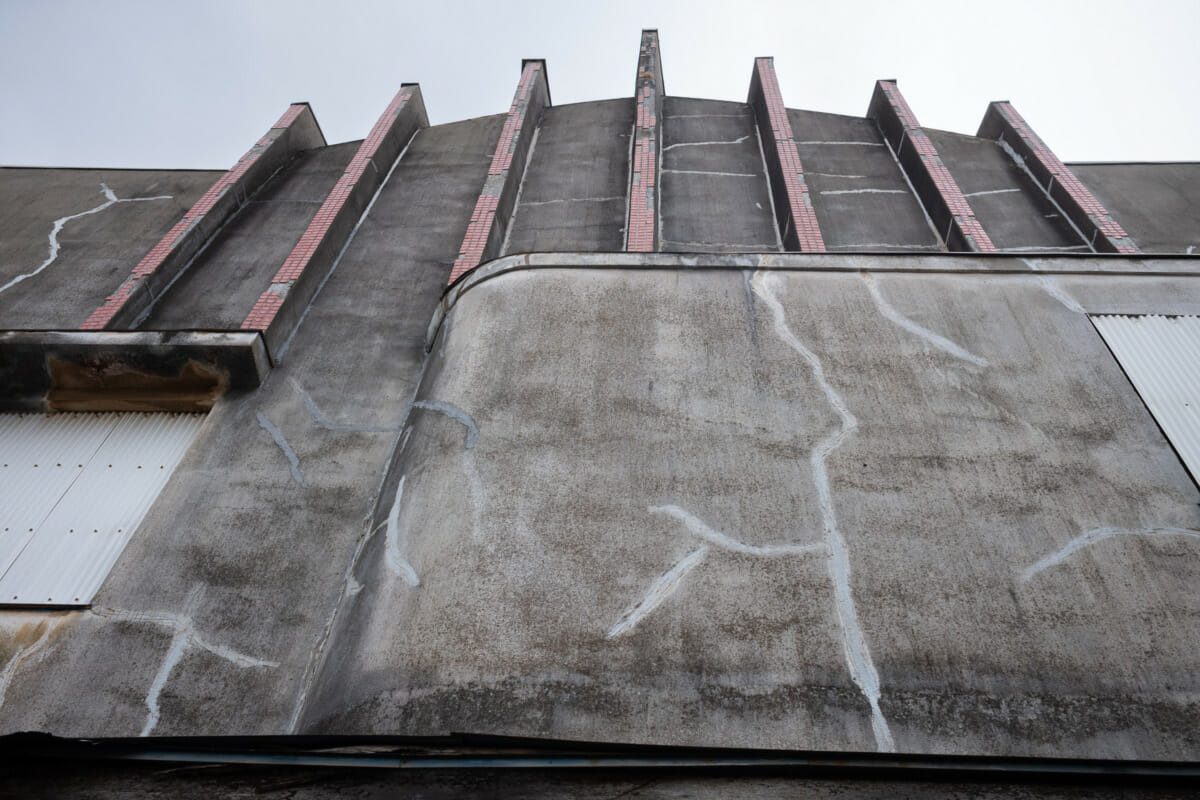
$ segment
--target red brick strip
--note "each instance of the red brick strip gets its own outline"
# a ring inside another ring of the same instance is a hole
[[[1033,177],[1090,240],[1089,244],[1096,250],[1117,253],[1139,253],[1140,250],[1132,239],[1099,201],[1028,125],[1024,119],[1008,101],[990,103],[978,133],[980,137],[994,138],[1009,146]]]
[[[635,89],[637,111],[633,135],[633,149],[626,236],[626,252],[654,252],[658,250],[661,233],[658,229],[658,208],[660,200],[658,195],[657,178],[662,138],[660,121],[664,92],[658,34],[656,30],[643,30],[639,54],[638,73]]]
[[[769,162],[767,167],[776,205],[775,213],[779,222],[785,250],[807,252],[825,252],[826,248],[812,203],[793,133],[780,90],[772,58],[756,58],[748,102],[755,111],[759,128],[763,133],[764,154]]]
[[[448,280],[449,285],[484,261],[498,256],[504,230],[510,218],[515,195],[529,150],[529,141],[545,106],[549,105],[549,93],[544,60],[529,60],[524,63],[520,80],[494,152],[486,181],[473,210],[468,227]]]
[[[128,326],[152,305],[161,291],[172,282],[226,219],[236,212],[294,151],[324,145],[324,140],[306,102],[292,105],[261,139],[194,204],[183,217],[138,264],[119,288],[79,326],[81,330],[98,330]]]
[[[290,331],[295,319],[287,318],[285,307],[294,310],[310,300],[320,279],[333,263],[372,196],[415,131],[428,124],[418,85],[410,84],[401,88],[369,133],[299,240],[243,322],[241,329],[262,331],[272,351]]]
[[[933,143],[922,129],[894,81],[882,80],[877,82],[868,117],[874,119],[910,178],[921,200],[943,236],[949,249],[976,252],[998,252],[978,220],[956,182],[942,161]]]

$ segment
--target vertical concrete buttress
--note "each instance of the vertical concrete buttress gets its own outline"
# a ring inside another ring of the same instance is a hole
[[[785,251],[825,252],[826,248],[814,209],[786,108],[783,102],[772,57],[756,58],[751,80],[748,102],[754,111],[762,142],[775,207],[774,211]]]
[[[885,140],[892,149],[948,248],[953,251],[980,252],[997,252],[996,248],[979,222],[957,183],[942,161],[935,146],[924,131],[893,80],[879,80],[876,84],[867,115],[879,128]]]
[[[655,252],[660,249],[658,172],[661,156],[662,134],[661,127],[663,99],[665,94],[657,29],[647,29],[642,31],[637,78],[635,86],[636,114],[632,140],[632,158],[630,171],[629,204],[626,231],[626,250],[633,252]]]

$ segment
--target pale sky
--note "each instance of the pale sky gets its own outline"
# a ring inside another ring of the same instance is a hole
[[[773,55],[785,102],[789,107],[863,116],[876,78],[895,78],[922,124],[973,135],[990,100],[1009,99],[1063,160],[1071,161],[1200,160],[1199,46],[1200,0],[1104,0],[861,2],[707,2],[598,2],[579,4],[505,0],[457,2],[314,2],[271,0],[237,2],[0,0],[0,165],[226,169],[255,142],[292,101],[309,100],[330,144],[364,137],[402,82],[419,82],[432,124],[507,111],[524,58],[546,58],[554,104],[632,96],[641,27],[659,28],[667,94],[744,101],[755,56]]]

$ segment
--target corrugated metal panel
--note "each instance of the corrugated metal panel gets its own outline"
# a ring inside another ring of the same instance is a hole
[[[0,469],[0,556],[0,602],[36,605],[79,605],[89,603],[200,428],[204,414],[122,413],[0,414]]]
[[[1094,315],[1092,320],[1195,479],[1200,479],[1200,316],[1156,316]]]

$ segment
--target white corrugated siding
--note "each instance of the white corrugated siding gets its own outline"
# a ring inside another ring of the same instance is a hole
[[[124,412],[112,413],[0,414],[0,602],[27,605],[81,605],[89,603],[195,436],[205,417],[201,414]]]
[[[1200,316],[1156,316],[1094,315],[1092,320],[1150,410],[1194,477],[1200,480]]]

